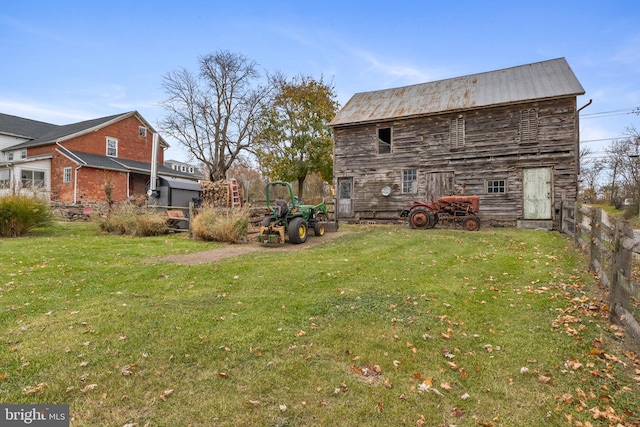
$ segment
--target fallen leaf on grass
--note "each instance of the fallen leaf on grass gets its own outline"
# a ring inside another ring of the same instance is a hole
[[[97,384],[90,384],[79,390],[83,393],[87,393],[89,391],[94,390],[97,386]]]
[[[124,366],[121,370],[121,375],[126,376],[128,376],[133,375],[133,371],[136,367],[135,365],[131,364]]]
[[[465,410],[461,408],[454,407],[450,413],[451,415],[452,416],[456,418],[460,418],[465,415]]]
[[[34,386],[30,386],[23,389],[23,393],[26,394],[31,394],[39,392],[49,384],[42,382],[44,383],[39,383],[38,385]]]
[[[255,400],[247,400],[247,403],[255,407],[260,405],[260,402]]]
[[[162,401],[166,401],[167,399],[174,391],[173,389],[167,389],[163,391],[160,397],[160,398]]]
[[[543,375],[539,375],[538,377],[538,381],[544,384],[545,384],[549,383],[552,379],[553,378]]]

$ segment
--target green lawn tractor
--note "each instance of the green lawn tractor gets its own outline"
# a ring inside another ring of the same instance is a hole
[[[315,205],[300,204],[289,183],[277,181],[267,184],[265,188],[267,211],[258,235],[258,242],[266,244],[283,244],[288,237],[290,243],[299,244],[303,243],[307,240],[309,228],[314,231],[315,236],[322,236],[325,232],[325,227],[328,220],[328,213],[324,201]]]

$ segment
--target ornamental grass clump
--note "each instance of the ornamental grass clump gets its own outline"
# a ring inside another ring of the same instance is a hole
[[[153,236],[163,234],[167,232],[166,218],[162,215],[153,212],[149,212],[142,208],[130,203],[123,203],[115,207],[104,220],[100,222],[100,229],[105,232],[109,233],[136,236]]]
[[[47,202],[39,198],[26,195],[14,194],[0,197],[0,237],[19,237],[25,234],[34,228],[47,226],[53,223],[53,215]]]
[[[246,236],[248,228],[248,220],[249,216],[248,211],[244,210],[238,211],[227,211],[211,208],[205,208],[193,219],[192,230],[193,234],[197,239],[227,243],[238,243]]]

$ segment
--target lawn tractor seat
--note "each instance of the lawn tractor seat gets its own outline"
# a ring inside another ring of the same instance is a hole
[[[278,199],[275,202],[275,210],[278,217],[279,218],[281,218],[285,217],[288,212],[288,205],[286,200]]]

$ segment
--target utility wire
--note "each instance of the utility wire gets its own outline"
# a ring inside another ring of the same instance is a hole
[[[635,114],[640,115],[640,107],[631,107],[627,108],[600,112],[584,114],[580,115],[580,119],[588,118],[609,117],[607,116],[622,115]]]

